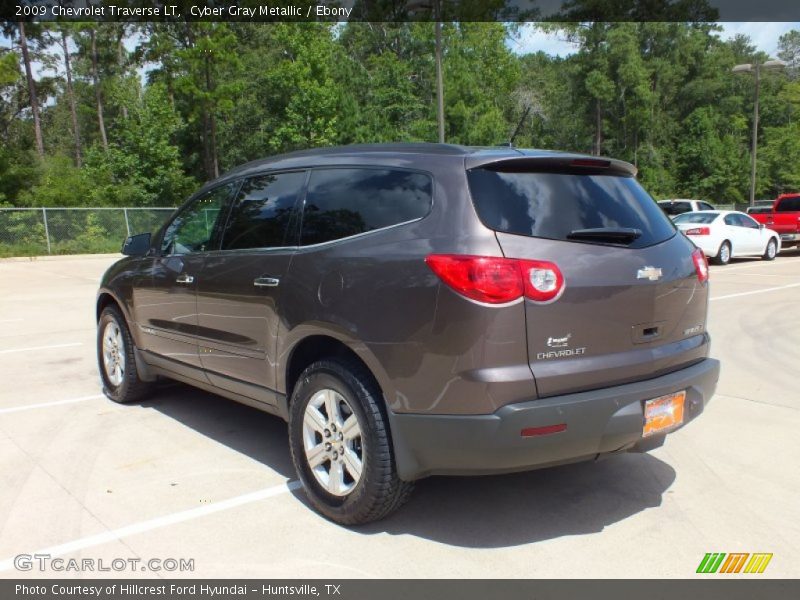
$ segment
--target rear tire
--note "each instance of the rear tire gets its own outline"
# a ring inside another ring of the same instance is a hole
[[[103,386],[103,393],[111,400],[118,403],[127,403],[139,400],[145,396],[150,389],[150,385],[139,378],[136,366],[133,341],[125,319],[118,308],[114,306],[108,306],[102,312],[98,323],[97,338],[97,353],[98,365]]]
[[[771,238],[766,246],[765,251],[762,257],[763,260],[771,261],[775,259],[777,255],[777,243],[775,239]]]
[[[302,373],[291,397],[289,421],[289,442],[293,463],[311,504],[328,519],[344,525],[362,524],[382,519],[402,506],[410,496],[414,484],[400,480],[397,474],[387,419],[380,391],[369,372],[355,361],[337,359],[316,361]]]
[[[718,265],[727,265],[730,261],[732,250],[730,242],[726,240],[721,245],[717,254],[713,259],[713,262]]]

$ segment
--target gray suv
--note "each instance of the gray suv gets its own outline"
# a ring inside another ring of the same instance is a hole
[[[393,144],[342,147],[292,153],[246,164],[205,185],[156,233],[127,238],[121,259],[103,277],[97,301],[99,367],[106,396],[119,403],[140,400],[158,378],[178,380],[274,414],[288,421],[291,456],[309,499],[322,514],[342,524],[358,524],[382,518],[404,504],[416,479],[435,474],[480,474],[517,471],[595,458],[627,450],[643,451],[662,445],[665,435],[696,417],[714,393],[720,365],[710,357],[707,331],[708,269],[704,256],[674,226],[635,179],[635,167],[620,161],[545,151],[429,144]]]

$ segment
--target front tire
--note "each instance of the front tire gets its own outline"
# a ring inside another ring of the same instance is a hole
[[[396,471],[388,424],[380,391],[368,371],[355,361],[339,360],[323,360],[311,364],[301,375],[291,397],[289,425],[289,441],[293,463],[311,504],[327,518],[344,525],[363,524],[381,519],[398,509],[408,499],[414,484],[400,480]]]
[[[721,245],[718,252],[716,258],[715,256],[713,260],[715,264],[720,265],[726,265],[730,262],[731,256],[732,251],[730,242],[724,241]]]
[[[762,257],[763,260],[771,261],[775,259],[777,255],[777,243],[775,239],[771,238],[766,246],[765,251]]]
[[[134,344],[128,327],[125,318],[116,306],[108,306],[102,312],[98,323],[97,338],[97,351],[98,365],[103,385],[103,393],[110,399],[118,403],[126,403],[135,401],[144,397],[149,390],[150,386],[139,378],[135,363]]]

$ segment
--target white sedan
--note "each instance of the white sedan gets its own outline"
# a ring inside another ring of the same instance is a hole
[[[707,210],[681,214],[674,218],[675,226],[686,235],[716,264],[726,265],[732,257],[753,256],[760,256],[765,260],[773,260],[779,252],[781,247],[780,237],[774,230],[767,229],[745,213],[734,211]]]

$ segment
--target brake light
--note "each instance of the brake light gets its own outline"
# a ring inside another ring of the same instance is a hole
[[[516,301],[524,296],[535,302],[546,302],[556,299],[563,291],[565,283],[562,273],[554,262],[544,261],[467,255],[436,254],[427,256],[425,262],[442,281],[457,292],[470,299],[489,304],[504,304]]]
[[[710,235],[710,227],[697,227],[699,228],[694,228],[686,230],[685,233],[687,235]]]
[[[611,162],[607,160],[586,158],[580,158],[578,159],[574,159],[570,162],[570,166],[579,167],[604,168],[610,168]]]
[[[698,248],[693,251],[692,256],[698,279],[701,284],[707,282],[709,278],[709,269],[706,257],[702,250]]]

